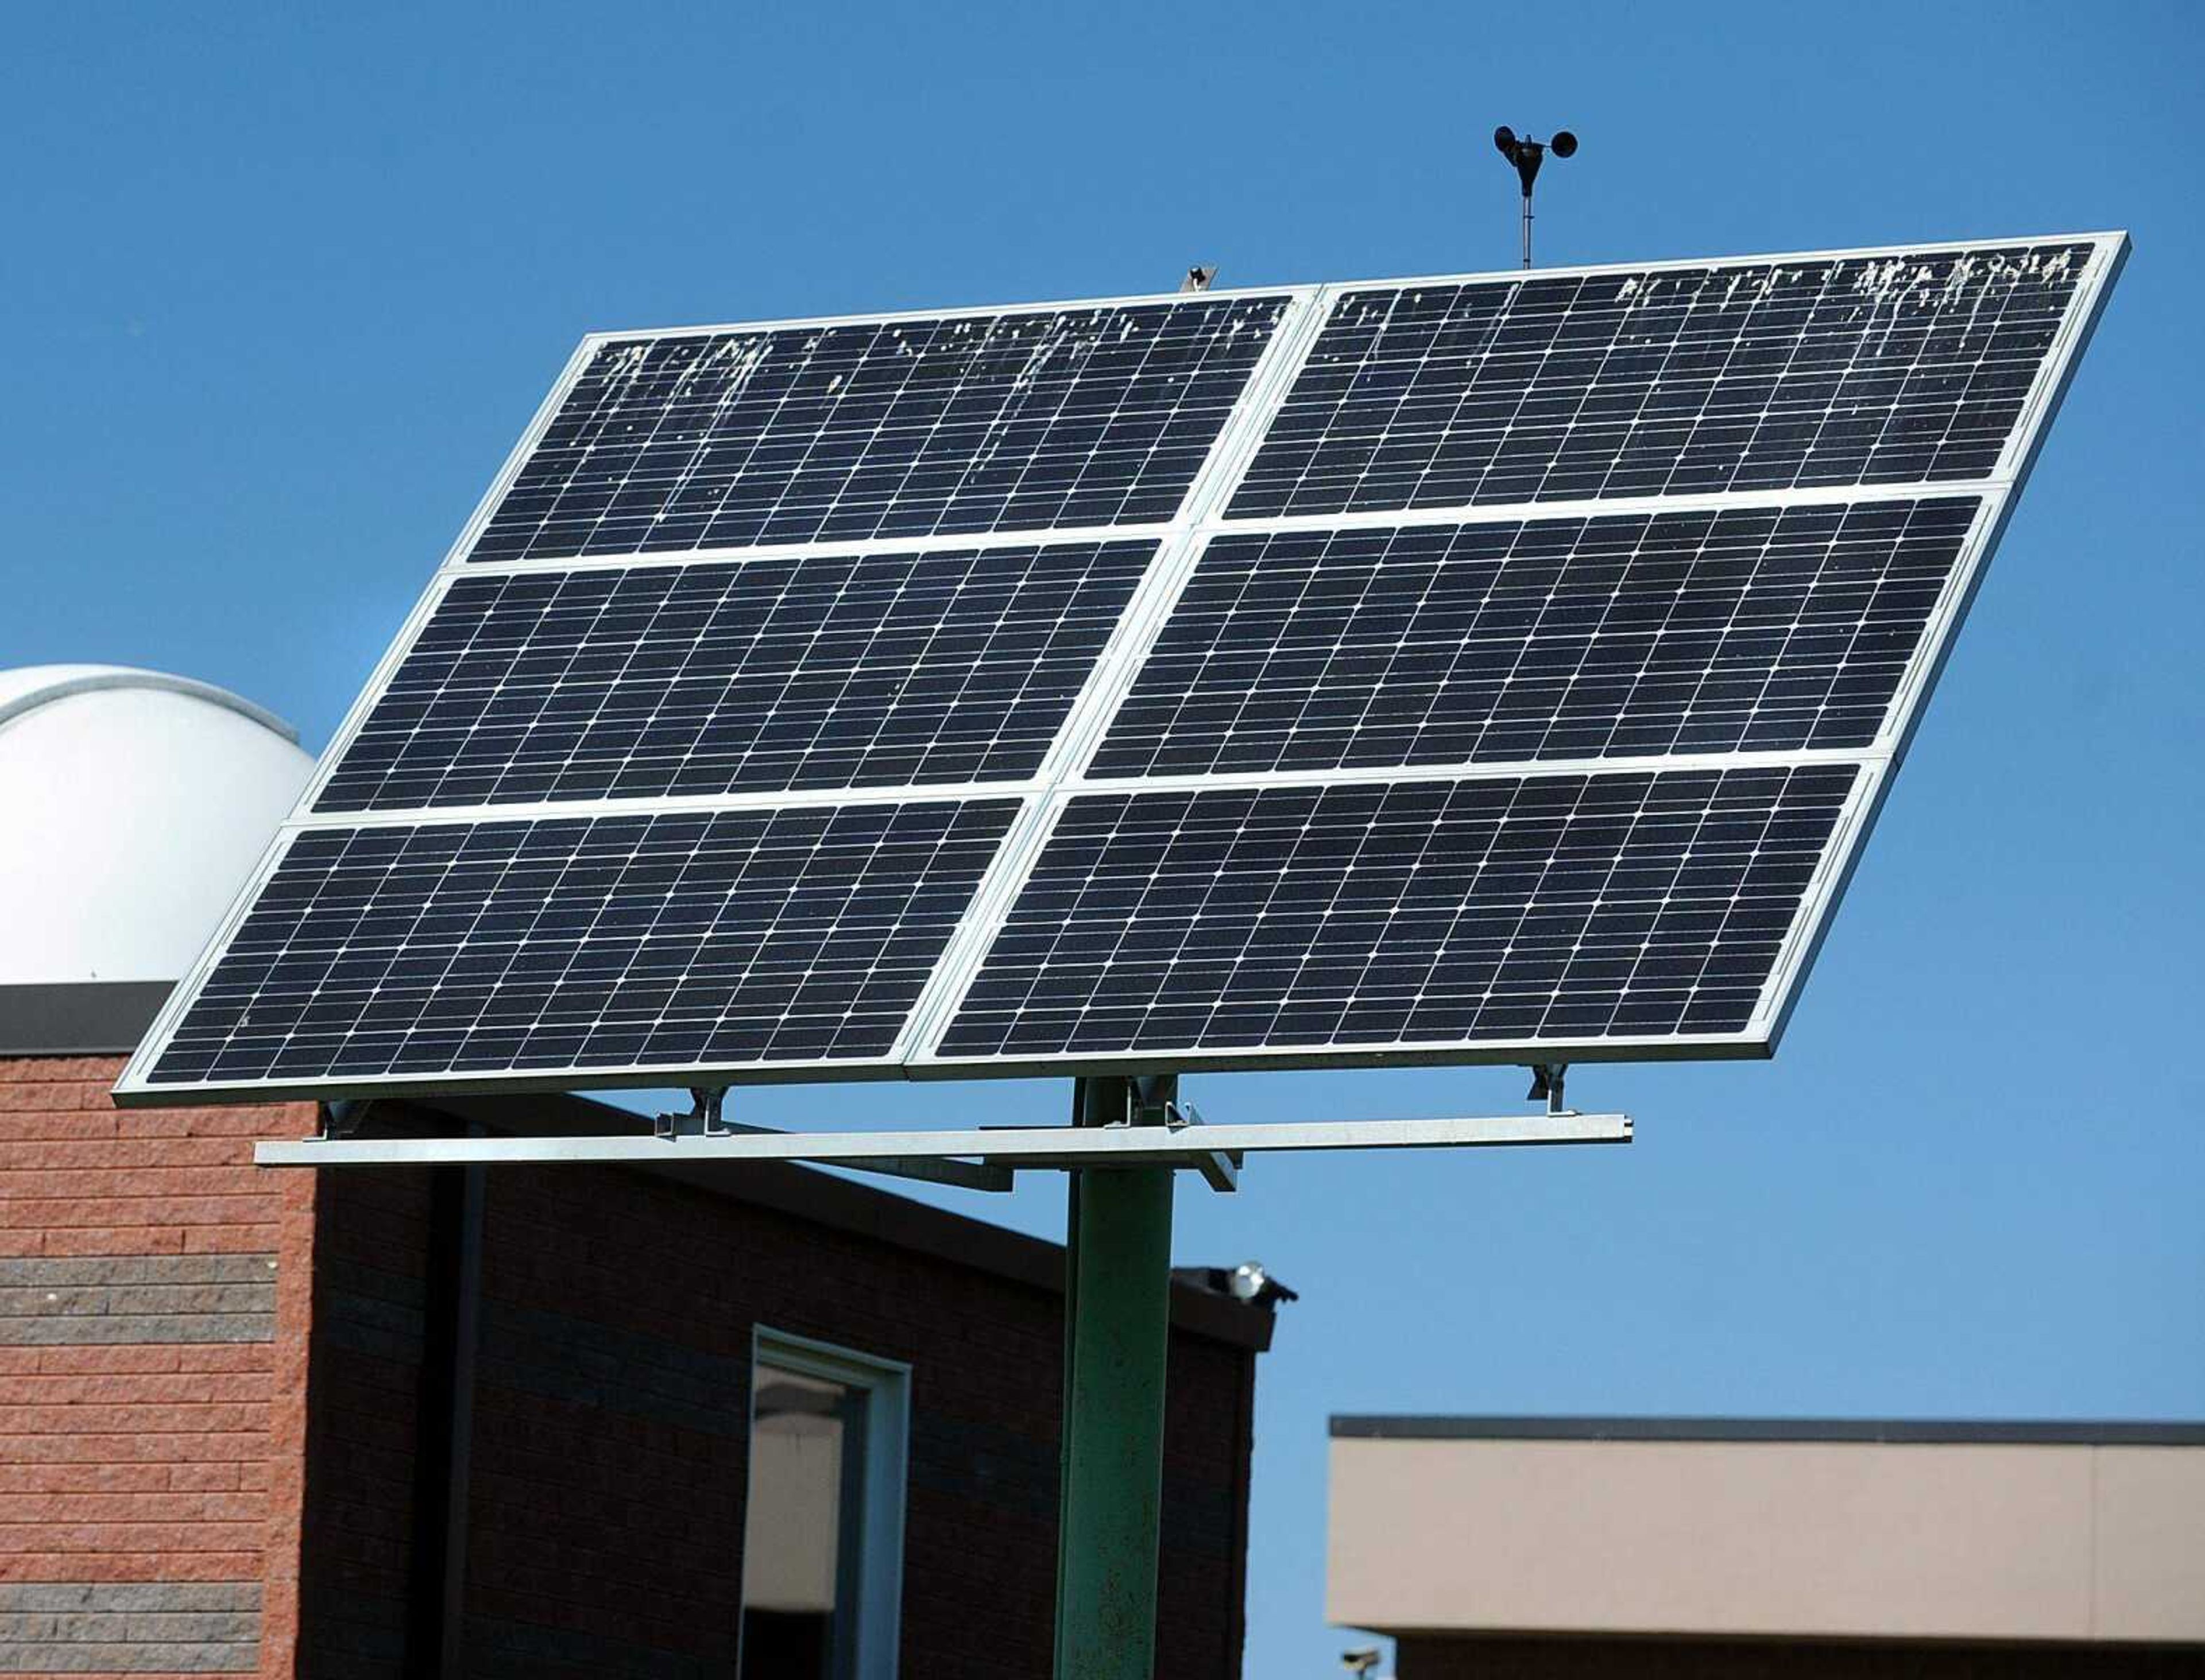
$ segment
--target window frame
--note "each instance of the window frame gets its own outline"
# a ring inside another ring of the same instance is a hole
[[[754,1322],[751,1350],[743,1522],[747,1538],[751,1481],[748,1469],[758,1424],[756,1402],[761,1370],[770,1368],[863,1389],[866,1394],[864,1467],[853,1665],[858,1680],[894,1680],[898,1671],[904,1542],[909,1454],[911,1364]],[[741,1672],[742,1579],[737,1571],[737,1673]]]

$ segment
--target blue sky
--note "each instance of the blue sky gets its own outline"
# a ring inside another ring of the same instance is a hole
[[[2181,4],[1505,7],[1269,4],[1124,9],[758,7],[19,7],[0,65],[0,214],[12,235],[0,285],[13,345],[0,400],[0,665],[72,659],[145,664],[215,680],[283,712],[319,747],[580,334],[597,329],[1148,291],[1209,260],[1234,285],[1451,271],[1513,262],[1514,184],[1487,140],[1494,124],[1577,129],[1584,149],[1542,180],[1542,260],[1611,261],[2128,227],[2137,246],[1776,1060],[1771,1064],[1581,1070],[1572,1098],[1638,1117],[1631,1149],[1257,1162],[1236,1198],[1181,1191],[1182,1259],[1261,1258],[1302,1291],[1260,1375],[1249,1676],[1338,1673],[1321,1607],[1325,1416],[1332,1411],[1573,1411],[2205,1416],[2205,1073],[2198,1065],[2205,707],[2199,652],[2204,147],[2196,122],[2205,31]],[[1191,1081],[1205,1113],[1233,1120],[1490,1111],[1519,1102],[1519,1072],[1435,1072]],[[1024,1084],[770,1093],[742,1106],[767,1124],[817,1124],[859,1103],[881,1124],[1056,1120],[1061,1089]],[[964,1206],[1033,1230],[1059,1227],[1061,1186]]]

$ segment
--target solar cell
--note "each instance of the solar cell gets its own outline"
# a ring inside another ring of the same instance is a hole
[[[648,814],[584,819],[310,828],[298,834],[177,1025],[150,1083],[249,1081],[308,1087],[398,1077],[558,1071],[682,1070],[696,1063],[863,1062],[887,1056],[1018,807],[1015,801],[986,800]]]
[[[613,335],[588,341],[371,683],[229,922],[173,997],[116,1090],[131,1103],[461,1087],[710,1084],[779,1077],[1767,1053],[1988,552],[2126,247],[2118,234],[2000,243]]]
[[[1156,550],[1146,541],[752,558],[739,561],[464,573],[446,591],[335,768],[314,808],[336,812],[550,800],[1016,781],[1036,773]]]
[[[1865,746],[1875,740],[1983,502],[1973,496],[1578,518],[1295,531],[1212,538],[1087,772],[1111,777]]]
[[[1234,518],[1851,484],[1924,484],[1988,476],[1998,462],[2089,264],[2092,244],[2065,240],[2020,246],[1546,276],[1349,290],[1341,296],[1229,507]]]
[[[1851,763],[1717,771],[1552,775],[1095,794],[1071,800],[941,1042],[944,1060],[1172,1054],[1195,1062],[1253,1052],[1738,1035],[1748,1027],[1860,772]]]
[[[1164,521],[1176,512],[1287,306],[1283,294],[620,339],[598,345],[472,545],[476,561]]]

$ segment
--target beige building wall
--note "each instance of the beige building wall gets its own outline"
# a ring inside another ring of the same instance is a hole
[[[1388,1631],[1474,1630],[1801,1637],[2205,1642],[2205,1446],[1944,1441],[1439,1439],[1335,1439],[1333,1443],[1328,1612],[1334,1624]]]

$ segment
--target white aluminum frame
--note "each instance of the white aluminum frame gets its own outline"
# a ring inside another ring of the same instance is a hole
[[[240,1096],[264,1101],[419,1089],[440,1091],[646,1088],[664,1085],[670,1076],[663,1065],[608,1066],[475,1080],[435,1075],[388,1075],[348,1082],[264,1080],[224,1083],[154,1084],[148,1077],[187,1011],[300,832],[309,828],[401,826],[482,820],[492,810],[500,820],[749,808],[801,808],[864,802],[910,802],[960,797],[1022,798],[1027,803],[1002,848],[1032,822],[1042,780],[928,788],[830,790],[695,798],[668,798],[469,808],[432,807],[363,813],[317,813],[313,807],[453,582],[467,575],[568,569],[576,562],[615,567],[705,560],[722,561],[819,555],[1031,546],[1067,542],[1168,540],[1184,526],[1195,488],[1215,474],[1215,445],[1173,521],[1137,525],[783,544],[566,561],[469,561],[467,555],[597,351],[610,342],[894,322],[1051,314],[1086,308],[1198,304],[1221,300],[1281,297],[1286,312],[1220,433],[1229,436],[1265,368],[1275,365],[1287,324],[1307,310],[1321,288],[1305,286],[1219,288],[1196,294],[1164,293],[1109,299],[910,311],[585,335],[573,353],[330,741],[299,800],[240,889],[216,930],[152,1024],[113,1091],[122,1106],[220,1101]],[[893,1077],[900,1071],[919,1009],[915,1008],[889,1053],[873,1060],[783,1060],[711,1072],[730,1083]],[[1125,634],[1123,617],[1086,687],[1094,690],[1111,647]]]
[[[910,1459],[911,1363],[873,1355],[755,1323],[749,1374],[752,1404],[746,1440],[746,1461],[756,1430],[755,1398],[761,1364],[866,1390],[865,1474],[854,1668],[858,1680],[894,1680],[899,1663],[903,1558]]]
[[[2126,234],[2119,232],[1653,264],[1620,264],[1532,271],[1537,278],[1775,266],[1789,262],[2014,249],[2061,243],[2091,245],[2071,305],[1990,476],[1935,483],[1438,507],[1367,513],[1226,519],[1229,488],[1201,525],[1177,577],[1180,589],[1191,578],[1202,546],[1220,536],[1302,530],[1513,522],[1635,513],[1977,498],[1980,507],[1875,740],[1867,749],[1669,754],[1416,767],[1412,769],[1087,780],[1083,767],[1051,792],[1051,811],[1041,838],[1079,793],[1173,787],[1281,787],[1547,775],[1621,774],[1825,763],[1857,764],[1862,769],[1751,1017],[1738,1033],[1580,1039],[1407,1042],[1383,1046],[1250,1048],[1214,1054],[953,1057],[934,1052],[1008,911],[1009,901],[973,907],[972,917],[992,916],[986,937],[971,942],[981,956],[955,978],[924,1048],[908,1066],[912,1077],[1027,1077],[1108,1066],[1114,1072],[1249,1070],[1289,1066],[1358,1066],[1768,1057],[1774,1051],[1890,782],[2021,485],[2129,247]],[[1305,332],[1311,347],[1341,300],[1374,284],[1347,282],[1325,286]],[[1522,281],[1521,270],[1375,283],[1383,289]],[[1240,422],[1259,438],[1283,401],[1283,393]],[[1138,662],[1121,672],[1120,703],[1138,677]],[[1227,433],[1218,448],[1244,447],[1243,468],[1254,447]],[[1097,727],[1088,758],[1106,732],[1115,706]]]
[[[118,1102],[140,1104],[359,1095],[766,1083],[823,1078],[1018,1077],[1064,1072],[1757,1057],[1771,1054],[1934,682],[2129,246],[2117,231],[1534,270],[1532,279],[1666,272],[2073,244],[2092,246],[2067,314],[1993,472],[1980,478],[1917,484],[1495,504],[1227,520],[1224,509],[1326,323],[1342,299],[1371,289],[1522,282],[1524,270],[893,312],[590,335],[581,341],[337,732],[307,787],[186,979],[176,988],[115,1089]],[[1056,822],[1073,797],[1138,787],[1263,786],[1657,771],[1846,762],[1863,769],[1750,1023],[1737,1034],[1438,1042],[1198,1054],[950,1058],[936,1048]],[[1817,506],[1977,496],[1982,504],[1875,743],[1859,751],[1658,755],[1239,776],[1088,779],[1085,771],[1207,543],[1219,535],[1321,529],[1519,521],[1700,509]],[[469,1077],[426,1073],[335,1081],[151,1084],[146,1077],[252,904],[299,833],[313,828],[976,798],[1019,798],[1023,805],[890,1052],[877,1060],[789,1060],[722,1066],[609,1066]],[[318,814],[312,807],[450,584],[457,576],[823,555],[1146,539],[1160,546],[1038,772],[1025,781]],[[1286,300],[1281,322],[1173,520],[1136,525],[798,543],[568,560],[472,562],[464,558],[580,374],[602,345],[637,340],[1265,297]]]
[[[263,1167],[563,1164],[582,1163],[682,1167],[709,1161],[802,1161],[865,1168],[882,1161],[940,1161],[1012,1170],[1164,1165],[1199,1170],[1205,1156],[1371,1149],[1628,1143],[1634,1133],[1629,1115],[1549,1110],[1499,1116],[1362,1119],[1186,1125],[1045,1126],[930,1131],[796,1133],[765,1131],[585,1137],[489,1136],[413,1138],[317,1138],[256,1143],[254,1161]]]

